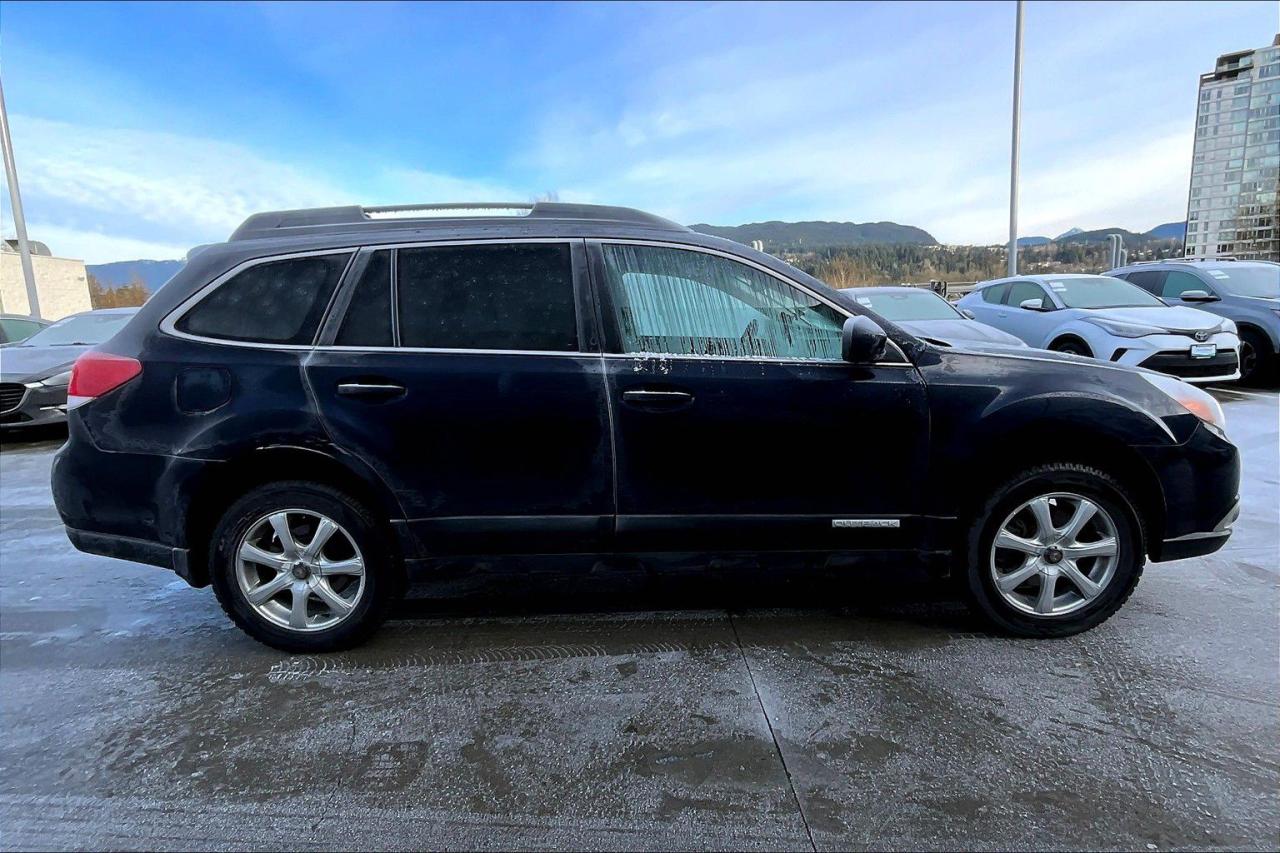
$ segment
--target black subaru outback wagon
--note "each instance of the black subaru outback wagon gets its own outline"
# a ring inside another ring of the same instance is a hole
[[[370,635],[408,582],[450,559],[537,554],[563,560],[778,557],[829,569],[874,559],[890,572],[916,561],[957,577],[978,609],[1005,632],[1061,637],[1102,623],[1131,595],[1145,563],[1210,553],[1224,545],[1237,512],[1239,463],[1214,399],[1171,377],[1048,352],[941,348],[927,344],[776,258],[641,212],[619,208],[540,203],[530,206],[349,207],[253,215],[223,244],[204,247],[114,338],[78,360],[69,386],[70,437],[54,463],[53,494],[70,538],[80,550],[169,567],[195,586],[211,585],[229,616],[256,639],[287,650],[346,648]]]

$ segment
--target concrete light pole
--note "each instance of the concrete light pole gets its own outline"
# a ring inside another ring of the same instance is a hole
[[[0,145],[3,149],[3,157],[15,223],[15,228],[20,257],[28,299],[28,314],[38,318],[41,314],[27,234],[7,113],[4,101],[2,84],[0,86]]]
[[[1023,31],[1023,0],[1016,0],[1016,16],[1012,124],[1011,162],[1010,207],[1008,257],[1008,276],[1017,275],[1017,221],[1019,165],[1021,78]]]

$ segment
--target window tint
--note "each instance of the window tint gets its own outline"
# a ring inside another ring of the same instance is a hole
[[[393,346],[391,304],[391,274],[390,251],[377,251],[372,255],[353,293],[335,341],[335,345],[348,346],[388,347]]]
[[[1154,294],[1159,292],[1165,276],[1165,271],[1157,271],[1147,270],[1145,271],[1131,272],[1122,277],[1126,280],[1140,287],[1149,292]]]
[[[1167,275],[1161,293],[1165,298],[1180,298],[1185,291],[1197,290],[1212,294],[1212,289],[1192,273],[1178,271],[1170,271]]]
[[[1004,295],[1008,292],[1009,284],[1002,284],[985,288],[981,292],[983,300],[988,303],[997,304],[1003,303],[1004,299]]]
[[[844,315],[810,295],[760,271],[729,259],[694,251],[649,246],[608,245],[603,248],[616,321],[625,352],[837,360],[841,358],[840,338]]]
[[[399,249],[397,260],[397,286],[401,345],[411,347],[556,351],[578,350],[574,296],[569,247],[564,244],[505,244]]]
[[[349,252],[265,262],[250,267],[216,288],[183,316],[177,324],[178,330],[195,335],[232,340],[284,344],[308,344],[312,341],[330,298],[350,257]]]
[[[1040,286],[1032,282],[1021,281],[1012,283],[1008,294],[1007,305],[1014,307],[1019,307],[1023,301],[1031,299],[1040,299],[1044,308],[1048,309],[1055,308],[1054,304]]]

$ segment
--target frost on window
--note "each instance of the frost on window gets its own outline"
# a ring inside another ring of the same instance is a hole
[[[707,356],[839,360],[842,314],[804,292],[745,264],[705,253],[671,248],[606,244],[604,251],[616,318],[626,352]]]
[[[176,328],[190,334],[223,339],[282,344],[311,344],[329,300],[350,257],[349,253],[287,259],[256,264],[218,287],[182,317]]]

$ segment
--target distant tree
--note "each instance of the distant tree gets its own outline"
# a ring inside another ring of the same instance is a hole
[[[140,276],[136,275],[126,284],[116,288],[106,288],[94,275],[88,274],[88,284],[92,309],[104,308],[133,307],[142,305],[151,294]]]

